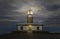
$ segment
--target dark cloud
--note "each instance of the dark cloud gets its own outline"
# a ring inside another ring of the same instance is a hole
[[[60,16],[53,16],[55,17],[47,18],[45,21],[46,25],[49,26],[53,27],[54,26],[58,26],[56,27],[60,26]]]
[[[46,6],[46,9],[49,11],[55,11],[60,10],[60,5],[55,5],[57,4],[53,5],[50,5]]]
[[[55,21],[54,17],[58,16],[56,19],[59,17],[60,13],[59,14],[60,10],[60,0],[0,0],[0,21],[5,21],[3,22],[7,21],[18,22],[18,21],[23,23],[26,22],[26,18],[27,14],[26,16],[27,11],[31,6],[34,13],[33,16],[34,14],[34,22],[37,23],[35,22],[42,23],[43,22],[44,24],[45,21],[49,23],[52,22],[50,19],[52,19],[51,17],[53,17],[54,20],[53,21],[54,22],[55,22],[54,19]],[[49,19],[45,19],[47,18],[51,18]],[[46,20],[50,20],[48,21],[50,22],[46,21]],[[58,21],[57,20],[57,22],[58,22]]]

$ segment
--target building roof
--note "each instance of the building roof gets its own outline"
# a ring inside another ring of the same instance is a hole
[[[43,26],[43,24],[31,24],[33,23],[24,24],[20,23],[20,24],[15,25],[18,26],[26,26],[30,25],[35,26]]]

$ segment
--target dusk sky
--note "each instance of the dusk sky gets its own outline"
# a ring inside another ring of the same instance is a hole
[[[26,20],[27,15],[27,11],[31,8],[32,8],[34,20],[34,23],[44,24],[45,27],[51,27],[46,29],[51,32],[53,31],[54,33],[54,31],[57,32],[55,31],[60,32],[59,29],[60,31],[59,27],[60,29],[60,0],[0,0],[0,33],[10,32],[16,30],[16,23],[26,23],[27,18]],[[45,29],[45,28],[44,27],[44,29]]]

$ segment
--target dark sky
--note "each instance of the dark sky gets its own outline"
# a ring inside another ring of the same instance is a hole
[[[46,25],[44,26],[53,27],[58,26],[59,28],[60,24],[60,0],[0,0],[0,28],[2,28],[4,32],[4,29],[8,29],[7,30],[9,29],[14,30],[14,28],[16,28],[15,24],[16,26],[16,23],[20,22],[18,23],[26,23],[27,11],[28,9],[32,8],[33,12],[34,19],[34,23],[39,23],[40,24],[41,23]],[[59,30],[56,28],[55,28],[55,29]],[[5,28],[3,28],[3,27],[4,27]],[[1,30],[0,29],[0,31],[1,31]],[[12,28],[12,29],[11,29],[11,28]]]

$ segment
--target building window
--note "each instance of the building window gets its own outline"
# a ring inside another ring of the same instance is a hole
[[[23,27],[21,25],[21,30],[23,30]]]
[[[39,30],[39,27],[37,27],[37,30]]]

